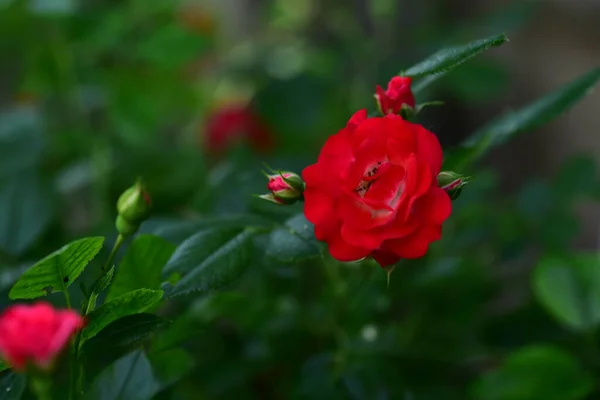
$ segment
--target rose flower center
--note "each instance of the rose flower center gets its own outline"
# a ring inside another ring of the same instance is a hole
[[[371,213],[375,216],[382,212],[388,213],[396,209],[400,198],[404,190],[404,172],[401,167],[393,166],[386,160],[382,160],[368,166],[364,172],[361,180],[354,190],[354,191],[370,209]]]

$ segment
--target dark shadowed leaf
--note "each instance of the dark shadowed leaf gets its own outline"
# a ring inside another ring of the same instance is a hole
[[[155,378],[151,365],[146,356],[142,350],[138,350],[127,355],[102,371],[95,381],[90,394],[88,398],[95,400],[150,400],[160,389],[160,385]]]
[[[322,245],[318,242],[314,236],[314,227],[301,213],[285,221],[283,227],[274,230],[270,235],[269,243],[267,249],[267,255],[276,260],[282,262],[295,262],[320,256]]]
[[[192,237],[180,245],[196,251],[197,257],[189,254],[186,255],[186,265],[182,264],[178,267],[189,271],[176,285],[167,292],[167,297],[172,297],[194,293],[199,295],[222,287],[230,283],[242,274],[250,261],[253,244],[253,239],[256,234],[253,230],[246,229],[234,236],[217,248],[211,254],[207,254],[203,247],[203,242],[209,239],[203,237],[202,241],[198,241],[198,236]],[[188,241],[196,241],[192,247]]]
[[[194,367],[195,361],[193,357],[183,349],[176,348],[169,350],[149,354],[149,358],[158,379],[164,387],[174,383],[190,371]]]
[[[160,287],[162,270],[174,251],[175,246],[169,242],[159,237],[151,235],[141,235],[136,237],[127,250],[117,269],[116,274],[107,296],[107,301],[137,289],[145,288],[150,289],[157,289]]]
[[[46,257],[25,271],[21,277],[10,290],[9,295],[10,299],[32,299],[47,295],[48,291],[55,292],[61,292],[66,290],[79,276],[92,259],[95,257],[102,247],[104,241],[104,237],[89,237],[72,242]]]
[[[136,290],[115,298],[99,307],[88,315],[88,323],[83,333],[83,340],[91,339],[107,326],[114,321],[125,316],[144,312],[157,304],[161,299],[163,295],[163,291],[159,290],[141,289]]]
[[[25,390],[26,384],[26,377],[22,374],[17,374],[13,372],[6,372],[0,379],[0,400],[20,400]]]
[[[219,217],[202,218],[201,220],[193,221],[175,221],[162,224],[153,229],[150,233],[180,245],[185,240],[200,232],[216,228],[223,228],[260,227],[268,227],[273,224],[263,217],[252,215],[231,215]]]
[[[16,173],[32,166],[38,161],[44,146],[43,137],[43,126],[40,114],[32,108],[27,107],[23,107],[12,110],[6,112],[0,113],[0,177],[7,177],[12,176]]]
[[[122,317],[111,323],[102,330],[94,337],[86,342],[82,349],[83,354],[91,365],[85,369],[89,370],[93,367],[96,371],[103,368],[134,349],[138,346],[150,335],[157,330],[167,325],[169,321],[156,315],[148,313],[141,313]]]
[[[167,325],[169,321],[154,314],[146,313],[140,313],[126,316],[118,319],[109,324],[94,337],[86,342],[83,348],[88,354],[98,354],[109,351],[127,349],[140,343],[153,332]]]
[[[523,348],[511,354],[498,369],[485,373],[473,387],[474,398],[478,400],[519,400],[532,399],[557,400],[581,400],[587,398],[594,386],[593,380],[572,355],[558,348],[547,346],[537,345]]]
[[[600,321],[600,261],[597,254],[580,254],[565,259],[555,258],[547,258],[542,260],[534,272],[533,288],[537,298],[558,321],[575,330],[587,330],[597,326]]]
[[[181,345],[188,340],[199,337],[204,332],[208,330],[208,324],[198,317],[196,310],[195,309],[177,317],[169,326],[164,329],[152,340],[151,351],[152,353],[156,353],[172,349]]]
[[[28,249],[45,229],[51,221],[53,214],[53,208],[51,197],[34,172],[24,172],[15,175],[0,185],[0,248],[10,254],[19,255]]]

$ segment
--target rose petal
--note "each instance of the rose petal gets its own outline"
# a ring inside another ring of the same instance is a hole
[[[439,141],[436,135],[426,129],[422,126],[417,124],[413,124],[413,127],[416,133],[418,151],[417,149],[418,158],[426,161],[430,168],[433,175],[436,176],[439,174],[442,164],[443,158],[443,152]]]
[[[356,193],[351,194],[343,195],[340,200],[336,205],[335,213],[346,223],[354,226],[363,227],[363,229],[370,227],[373,223],[372,209],[364,203]]]
[[[354,158],[350,142],[349,132],[347,129],[343,129],[336,134],[329,137],[322,148],[318,158],[318,163],[338,164],[342,165],[344,164],[348,165],[352,162]]]
[[[413,208],[415,213],[419,219],[423,220],[426,224],[440,225],[450,216],[452,209],[452,203],[450,198],[445,191],[435,186],[432,186],[427,193],[416,201]]]
[[[419,258],[423,256],[427,253],[430,243],[439,240],[441,236],[441,226],[422,226],[412,234],[404,238],[398,239],[387,240],[383,242],[382,249],[391,251],[398,256],[402,258],[409,259]]]
[[[375,98],[376,98],[379,105],[379,107],[380,111],[384,114],[388,114],[388,112],[392,111],[390,107],[390,101],[385,91],[381,86],[377,85],[376,87],[376,91]]]
[[[383,250],[376,250],[370,254],[381,267],[385,267],[397,263],[401,258],[391,252]]]
[[[332,218],[332,208],[334,200],[329,194],[329,192],[318,187],[307,187],[304,193],[304,212],[306,219],[316,225],[323,223]]]
[[[328,242],[329,247],[329,251],[332,257],[339,261],[346,262],[351,261],[355,261],[363,258],[369,255],[371,251],[371,249],[351,245],[342,238],[340,234]]]
[[[382,231],[381,229],[369,230],[362,230],[354,225],[346,224],[342,224],[341,234],[342,238],[348,243],[354,246],[373,249],[376,249],[380,247],[384,239],[381,235]]]
[[[365,120],[367,119],[368,115],[367,110],[365,109],[361,109],[353,114],[346,126],[348,129],[353,130]]]

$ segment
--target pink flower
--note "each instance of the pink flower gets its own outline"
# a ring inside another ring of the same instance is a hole
[[[31,305],[15,305],[8,308],[0,315],[0,356],[16,370],[24,370],[30,363],[42,369],[50,368],[54,360],[76,332],[84,327],[85,323],[83,318],[72,310],[57,310],[44,301]]]

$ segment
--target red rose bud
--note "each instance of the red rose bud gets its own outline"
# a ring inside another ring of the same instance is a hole
[[[258,196],[260,198],[277,204],[288,205],[293,204],[303,198],[304,182],[300,176],[292,172],[286,171],[271,175],[265,174],[269,180],[267,184],[267,189],[272,193]]]
[[[397,114],[402,110],[403,106],[408,107],[411,109],[415,107],[415,99],[411,89],[411,85],[412,79],[409,77],[395,76],[390,81],[385,92],[380,85],[377,86],[375,96],[380,112],[385,115],[392,113]]]
[[[7,308],[0,316],[0,356],[17,371],[24,371],[28,365],[32,365],[42,370],[47,370],[51,369],[55,359],[66,346],[75,333],[84,327],[85,323],[83,318],[72,310],[57,310],[47,303],[41,302],[31,305],[15,305]]]
[[[397,115],[391,114],[384,117],[368,118],[363,110],[353,115],[352,122],[328,139],[322,148],[316,163],[305,168],[302,173],[306,188],[303,193],[305,218],[313,223],[316,238],[327,243],[330,254],[339,261],[354,261],[370,256],[383,267],[393,265],[401,259],[412,259],[424,256],[427,252],[430,244],[441,238],[443,222],[451,215],[452,204],[448,195],[438,187],[436,179],[441,169],[443,153],[436,135],[419,125],[407,121]]]
[[[449,197],[453,200],[457,199],[460,195],[463,189],[468,183],[470,178],[463,176],[451,171],[443,171],[439,173],[437,178],[439,187],[448,193]]]
[[[119,198],[117,202],[117,206],[118,216],[116,222],[117,231],[121,234],[127,236],[133,234],[138,230],[141,223],[149,217],[151,209],[151,199],[143,184],[138,180],[135,185],[126,190]]]

